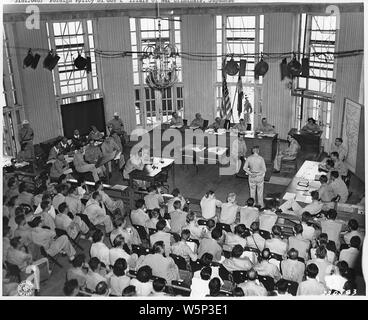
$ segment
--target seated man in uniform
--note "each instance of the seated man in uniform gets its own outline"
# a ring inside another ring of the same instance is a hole
[[[330,152],[331,155],[333,152],[337,152],[341,161],[345,161],[345,160],[347,156],[347,150],[342,144],[343,142],[342,138],[336,138],[334,143],[331,147]]]
[[[346,203],[347,199],[348,199],[349,193],[348,189],[344,181],[342,180],[337,171],[332,171],[331,174],[331,180],[330,184],[329,184],[334,194],[334,196],[340,196],[340,198],[339,202],[342,203]]]
[[[244,119],[240,119],[239,122],[239,123],[232,127],[232,130],[238,130],[240,132],[247,131],[247,124]]]
[[[191,121],[190,127],[203,127],[204,121],[204,120],[201,115],[200,113],[196,113],[195,118],[192,122]]]
[[[321,131],[320,127],[317,125],[316,120],[315,120],[312,118],[308,118],[307,124],[301,129],[301,133],[304,134],[319,134]]]
[[[274,173],[276,173],[280,172],[281,162],[283,159],[286,160],[294,160],[297,156],[297,154],[300,148],[299,144],[293,136],[289,135],[288,134],[287,138],[289,145],[286,149],[281,152],[278,152],[275,158],[274,163]]]
[[[224,124],[220,117],[216,117],[215,120],[215,122],[210,125],[209,128],[212,129],[217,130],[224,127]]]
[[[114,132],[120,137],[122,146],[124,146],[127,141],[129,140],[127,132],[124,129],[124,125],[122,120],[119,116],[118,112],[114,112],[114,116],[107,124],[108,129],[111,136],[112,132]]]
[[[170,120],[170,125],[181,126],[183,126],[183,119],[176,113],[178,112],[173,112],[172,115],[171,122]]]
[[[135,154],[131,154],[124,167],[123,171],[123,175],[124,179],[129,179],[129,174],[135,170],[143,170],[145,166],[145,162],[143,158],[143,150],[141,149]]]
[[[262,118],[260,126],[256,129],[256,132],[265,133],[275,133],[275,129],[272,125],[267,122],[267,118]]]

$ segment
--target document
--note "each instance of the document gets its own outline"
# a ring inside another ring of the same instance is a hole
[[[296,194],[294,193],[286,192],[283,198],[285,200],[294,200],[296,196]]]

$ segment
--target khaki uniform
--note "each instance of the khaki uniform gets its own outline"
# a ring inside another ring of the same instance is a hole
[[[244,171],[248,172],[249,178],[250,197],[256,199],[256,190],[257,192],[258,202],[262,207],[264,206],[263,197],[264,182],[264,178],[266,171],[266,167],[264,159],[260,155],[256,154],[252,154],[252,155],[248,157],[246,161],[244,167]],[[253,175],[254,172],[254,177]]]
[[[34,154],[34,148],[33,144],[34,132],[33,130],[30,126],[26,127],[23,126],[19,131],[19,142],[22,148],[23,152],[23,156],[25,160],[33,160],[35,155]]]

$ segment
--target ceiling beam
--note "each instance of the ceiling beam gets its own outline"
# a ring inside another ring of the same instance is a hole
[[[244,4],[234,3],[232,4],[215,4],[188,5],[178,4],[161,4],[160,9],[162,15],[168,15],[170,9],[170,14],[175,15],[205,15],[209,14],[213,15],[230,14],[238,15],[251,14],[281,13],[285,12],[298,13],[326,13],[326,9],[329,3],[309,3],[305,4],[301,3],[287,4],[266,4],[262,3],[254,4]],[[154,5],[143,5],[131,7],[111,4],[113,5],[89,6],[77,5],[61,6],[53,5],[45,7],[46,5],[40,6],[40,16],[41,20],[65,20],[89,18],[125,16],[136,17],[156,17],[157,12]],[[28,16],[25,11],[20,8],[21,5],[3,5],[4,12],[3,21],[8,22],[25,21]],[[363,12],[363,3],[340,3],[336,4],[341,12]],[[68,8],[62,12],[61,8]]]

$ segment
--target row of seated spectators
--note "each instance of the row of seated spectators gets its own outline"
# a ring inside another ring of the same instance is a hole
[[[196,282],[202,283],[198,286],[203,288],[203,283],[200,270],[208,266],[202,259],[208,255],[212,257],[211,268],[211,278],[219,278],[222,289],[232,292],[235,287],[241,287],[245,295],[254,295],[257,290],[246,290],[242,284],[255,282],[260,288],[264,287],[264,277],[270,277],[275,285],[281,280],[297,283],[299,289],[298,294],[316,294],[316,290],[302,290],[302,283],[314,279],[309,287],[318,288],[320,293],[329,290],[343,291],[351,287],[355,288],[353,270],[360,253],[363,236],[358,230],[358,223],[354,220],[349,221],[347,232],[342,237],[334,235],[330,226],[335,223],[336,211],[330,209],[326,218],[319,219],[319,226],[308,213],[304,212],[301,218],[301,223],[294,226],[295,235],[287,239],[275,221],[270,225],[270,216],[277,215],[275,201],[269,201],[263,210],[253,207],[254,199],[249,199],[243,211],[239,211],[234,224],[230,225],[215,221],[222,218],[204,219],[200,213],[188,212],[182,209],[188,205],[178,190],[174,190],[173,195],[165,204],[161,202],[162,195],[157,192],[157,188],[151,188],[145,198],[137,201],[137,208],[127,217],[122,203],[111,199],[103,190],[103,184],[97,182],[93,193],[87,194],[82,185],[78,186],[63,184],[57,185],[54,192],[47,191],[36,195],[27,192],[23,184],[19,185],[19,194],[6,201],[4,229],[4,260],[11,264],[17,264],[17,258],[24,256],[24,260],[18,265],[21,271],[28,262],[25,255],[32,253],[32,244],[44,248],[48,256],[54,257],[59,253],[66,252],[73,264],[77,256],[73,246],[82,233],[87,240],[92,236],[93,243],[90,249],[90,258],[98,258],[98,266],[105,270],[100,272],[83,262],[80,274],[92,273],[92,278],[99,274],[104,278],[109,290],[115,295],[122,295],[126,282],[117,289],[112,290],[111,279],[117,259],[124,259],[127,266],[124,275],[130,270],[137,272],[144,266],[150,267],[154,277],[165,279],[166,287],[172,287],[173,282],[190,289],[190,295],[194,297],[202,296],[203,292],[196,288]],[[98,291],[95,286],[102,281],[87,286],[87,281],[78,288],[89,290],[91,294]],[[333,287],[325,278],[331,275],[338,278],[340,286]],[[317,269],[317,279],[308,274],[308,265],[315,265]],[[273,293],[272,287],[266,285],[266,291],[258,290],[264,294]],[[142,295],[138,289],[136,284],[137,295]],[[55,232],[61,228],[65,233]],[[342,278],[346,280],[341,288]],[[146,212],[145,206],[152,208]],[[239,272],[243,272],[242,277],[238,277]],[[255,274],[258,279],[252,280]],[[38,206],[41,211],[36,213]],[[196,270],[198,277],[194,277]]]

